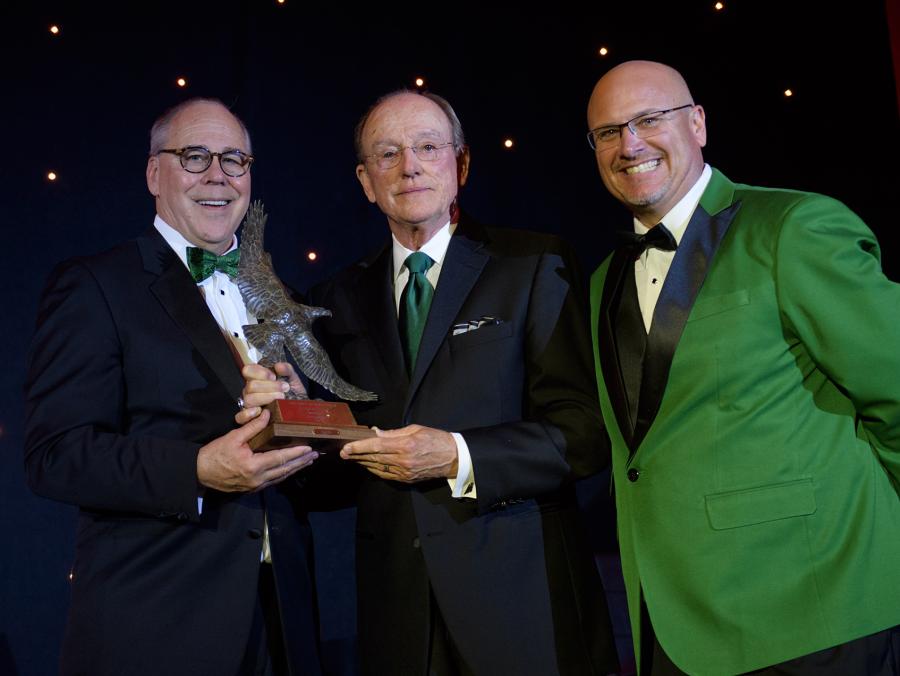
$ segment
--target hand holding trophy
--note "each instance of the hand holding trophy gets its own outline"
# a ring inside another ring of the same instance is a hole
[[[352,401],[375,401],[378,396],[348,383],[337,374],[326,352],[313,335],[312,324],[317,318],[331,316],[330,310],[298,303],[292,300],[274,271],[270,254],[263,249],[264,230],[267,218],[261,201],[251,203],[243,224],[240,259],[236,281],[247,308],[261,323],[242,326],[247,341],[261,354],[259,363],[270,368],[277,362],[283,361],[286,349],[304,374],[342,399]],[[289,392],[286,399],[276,400],[267,406],[271,413],[270,424],[250,441],[251,447],[258,451],[305,443],[319,449],[346,441],[374,436],[370,429],[357,425],[347,404],[342,402],[309,401],[304,395]]]

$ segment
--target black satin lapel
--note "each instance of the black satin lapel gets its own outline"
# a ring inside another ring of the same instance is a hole
[[[647,334],[637,294],[634,265],[625,265],[617,306],[614,310],[615,318],[616,349],[620,373],[624,384],[629,424],[629,433],[626,439],[632,451],[637,447],[633,439],[639,413],[639,402],[647,342]]]
[[[714,257],[733,219],[740,207],[740,201],[712,217],[699,204],[693,215],[676,253],[657,302],[650,330],[639,404],[639,413],[635,433],[635,443],[639,445],[657,414],[666,385],[673,357],[694,302],[705,279]]]
[[[389,244],[376,258],[360,276],[357,297],[359,301],[359,309],[364,319],[363,325],[367,327],[378,353],[382,358],[388,379],[395,381],[402,379],[406,389],[407,373],[399,333],[397,310],[394,298],[392,262],[392,249]]]
[[[407,399],[407,407],[438,350],[451,334],[453,324],[488,260],[490,256],[482,250],[483,242],[468,237],[464,234],[457,233],[451,239],[442,267],[422,337]]]
[[[201,293],[185,267],[158,232],[154,228],[155,238],[152,234],[137,240],[144,260],[145,269],[160,276],[150,286],[150,290],[179,327],[183,330],[192,344],[221,381],[231,396],[236,400],[243,389],[244,381],[227,340],[212,315]]]
[[[601,298],[598,323],[598,340],[602,375],[620,431],[627,443],[631,440],[633,428],[628,411],[628,399],[621,365],[618,354],[618,343],[614,323],[629,263],[633,266],[634,260],[630,253],[623,249],[618,249],[614,254],[608,267]]]

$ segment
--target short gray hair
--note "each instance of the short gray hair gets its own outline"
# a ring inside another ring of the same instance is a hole
[[[433,102],[443,111],[451,125],[452,140],[457,158],[462,153],[465,147],[465,140],[461,122],[449,102],[437,94],[402,88],[388,93],[378,98],[367,110],[358,121],[354,133],[354,143],[358,161],[362,164],[365,160],[362,139],[364,128],[372,113],[383,103],[395,97],[408,94],[421,96]]]
[[[240,126],[246,139],[246,152],[252,155],[252,147],[249,132],[244,122],[220,100],[215,98],[192,97],[166,110],[154,123],[150,132],[150,156],[155,156],[163,149],[167,142],[171,125],[174,119],[182,112],[194,104],[202,103],[218,105],[225,109],[233,116]]]

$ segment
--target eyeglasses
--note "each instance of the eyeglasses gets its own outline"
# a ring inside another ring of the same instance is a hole
[[[254,159],[252,155],[246,154],[239,150],[232,150],[221,152],[213,152],[203,146],[190,146],[179,149],[161,149],[158,153],[169,153],[178,156],[182,167],[190,173],[202,173],[210,167],[213,157],[218,157],[222,172],[231,177],[240,177],[247,173]]]
[[[374,159],[377,167],[382,170],[386,170],[396,167],[400,162],[404,150],[409,149],[414,153],[418,160],[425,162],[431,162],[437,160],[439,156],[439,151],[446,147],[455,145],[451,142],[440,144],[431,142],[423,142],[412,146],[390,147],[380,150],[378,152],[365,156],[366,159]]]
[[[632,134],[641,139],[649,138],[664,131],[665,127],[663,123],[670,118],[664,117],[670,113],[694,106],[696,104],[691,103],[673,108],[646,113],[635,117],[622,124],[612,125],[597,128],[588,132],[587,136],[590,147],[596,150],[603,150],[619,144],[623,128],[627,128]]]

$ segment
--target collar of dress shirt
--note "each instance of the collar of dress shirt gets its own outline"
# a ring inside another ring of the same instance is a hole
[[[682,198],[661,220],[666,227],[673,235],[679,245],[687,226],[712,176],[710,165],[705,164],[701,175],[692,187]],[[634,229],[637,234],[644,235],[649,229],[635,217],[634,222]]]
[[[449,222],[438,231],[419,250],[428,255],[435,263],[434,267],[435,273],[434,280],[439,272],[448,249],[451,237],[457,225]],[[393,279],[396,288],[399,277],[408,273],[403,263],[413,251],[405,248],[392,233],[393,245],[392,249],[393,257]]]
[[[157,214],[154,220],[154,226],[173,250],[184,265],[188,268],[186,248],[193,246],[183,235],[168,224]],[[238,244],[236,235],[233,235],[232,244],[225,253],[227,253],[237,248]],[[219,272],[217,270],[217,274],[224,274]]]

